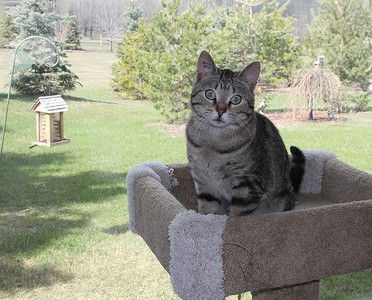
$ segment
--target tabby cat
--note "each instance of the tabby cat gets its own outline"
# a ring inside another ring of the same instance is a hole
[[[191,100],[192,113],[186,127],[188,159],[197,194],[197,203],[198,211],[203,214],[227,214],[231,216],[236,216],[284,211],[292,209],[294,205],[294,191],[298,191],[304,168],[304,155],[297,147],[291,147],[294,163],[291,170],[291,163],[284,144],[277,129],[269,119],[254,111],[254,91],[260,72],[260,62],[253,62],[240,72],[217,68],[210,54],[204,51],[200,55],[197,65],[197,79],[192,91]]]

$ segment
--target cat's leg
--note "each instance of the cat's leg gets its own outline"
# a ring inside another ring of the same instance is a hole
[[[235,184],[232,190],[232,194],[231,205],[229,209],[229,216],[240,216],[252,214],[259,206],[262,201],[266,199],[266,194],[264,193],[259,180],[255,179],[257,178],[252,179],[251,176],[248,180],[242,181]]]
[[[265,214],[269,213],[282,212],[287,211],[293,209],[295,201],[295,195],[290,191],[286,191],[281,195],[272,195],[268,197],[266,195],[266,198],[261,201],[258,206],[252,213],[254,215]]]
[[[194,179],[194,184],[197,196],[197,211],[202,214],[217,214],[219,215],[226,214],[225,210],[220,199],[210,193],[214,189],[209,186],[207,186],[204,184],[205,180],[200,180],[194,173],[191,169],[191,173]]]
[[[198,196],[197,200],[197,204],[198,212],[202,214],[217,214],[219,215],[226,214],[225,210],[220,200],[209,194],[205,193],[200,193]]]
[[[252,215],[269,214],[267,213],[282,212],[290,209],[287,208],[288,204],[287,197],[282,197],[270,198],[264,193],[260,199],[248,198],[241,199],[233,201],[231,206],[229,215],[232,216]]]
[[[229,211],[229,216],[233,217],[247,215],[253,214],[253,212],[257,209],[258,205],[259,199],[254,199],[247,197],[243,198],[233,198]]]

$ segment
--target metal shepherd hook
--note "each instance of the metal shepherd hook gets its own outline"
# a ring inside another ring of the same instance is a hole
[[[0,162],[2,157],[2,156],[5,137],[6,127],[8,115],[11,91],[13,80],[14,71],[15,67],[18,50],[20,49],[21,45],[30,40],[35,39],[44,40],[50,44],[51,44],[54,49],[55,49],[56,55],[56,62],[52,65],[49,67],[51,68],[57,65],[59,61],[59,53],[58,49],[53,41],[52,41],[47,38],[40,36],[31,36],[26,38],[19,43],[15,49],[11,72],[10,76],[10,80],[8,92],[6,108],[5,110],[4,125],[2,131],[2,136],[0,152]],[[49,58],[48,56],[44,61]]]

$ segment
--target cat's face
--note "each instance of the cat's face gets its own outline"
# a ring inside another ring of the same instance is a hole
[[[259,74],[260,68],[260,64],[257,62],[251,64],[240,73],[235,73],[229,70],[221,70],[216,67],[210,55],[206,52],[202,52],[199,58],[198,65],[198,75],[196,84],[194,86],[191,99],[193,117],[197,117],[206,122],[213,128],[225,128],[231,126],[244,126],[245,121],[252,115],[254,108],[254,90]]]

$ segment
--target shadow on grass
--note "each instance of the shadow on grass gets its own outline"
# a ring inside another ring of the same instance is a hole
[[[68,209],[38,209],[33,208],[20,211],[0,214],[0,291],[11,294],[21,290],[50,286],[57,283],[63,283],[73,279],[72,275],[59,270],[52,262],[40,265],[27,265],[23,260],[22,256],[32,256],[33,253],[42,251],[46,249],[53,243],[58,243],[59,239],[69,234],[73,234],[77,229],[89,225],[91,218],[89,214],[75,211]]]
[[[72,276],[63,273],[59,271],[54,267],[50,265],[45,265],[41,267],[37,268],[30,266],[25,265],[24,263],[17,259],[4,257],[0,257],[0,291],[11,293],[13,292],[15,287],[19,289],[30,289],[40,287],[47,287],[59,282],[67,282],[72,279]]]
[[[0,165],[0,290],[10,294],[20,290],[48,286],[60,282],[72,281],[72,276],[59,271],[52,264],[28,266],[22,261],[24,257],[32,257],[45,251],[53,262],[53,254],[48,254],[48,249],[55,249],[59,252],[85,251],[92,239],[101,239],[96,235],[83,230],[92,226],[96,204],[108,202],[116,195],[124,195],[126,191],[124,185],[126,174],[99,170],[88,170],[81,165],[80,170],[69,165],[74,163],[74,158],[65,153],[46,153],[33,155],[6,153]],[[123,233],[128,230],[128,225],[110,227],[105,232],[113,235]],[[73,204],[85,204],[77,206]]]
[[[5,102],[7,99],[7,95],[9,94],[1,92],[0,93],[0,103]]]
[[[10,97],[10,101],[12,101],[16,100],[17,101],[30,103],[30,109],[35,101],[37,100],[40,95],[24,95],[13,92]],[[114,105],[119,103],[117,103],[112,101],[107,100],[109,101],[94,100],[86,98],[81,97],[77,97],[69,95],[62,95],[63,98],[68,101],[85,102],[97,103],[112,104]],[[0,106],[3,101],[5,103],[7,99],[7,94],[3,93],[0,93]]]
[[[129,227],[129,225],[127,224],[123,225],[121,225],[113,226],[103,230],[106,233],[112,235],[120,235],[128,231]]]
[[[39,96],[37,95],[24,95],[18,94],[13,90],[12,89],[10,96],[10,103],[13,99],[14,100],[25,102],[29,102],[31,106],[30,105],[30,110],[33,103],[34,103]],[[0,103],[2,102],[6,102],[7,100],[8,94],[6,93],[0,93]]]
[[[62,97],[68,101],[85,102],[100,103],[116,105],[119,103],[115,102],[109,100],[105,101],[97,100],[87,99],[89,98],[78,97],[67,95]]]
[[[0,186],[0,212],[5,206],[7,211],[23,209],[31,207],[37,208],[58,207],[62,207],[70,204],[83,203],[99,203],[107,201],[112,197],[120,194],[122,195],[126,193],[124,182],[127,174],[100,170],[86,170],[76,171],[72,168],[65,167],[70,164],[74,164],[74,158],[65,153],[45,153],[33,155],[21,154],[5,153],[1,161],[0,182],[2,182],[2,186]]]

